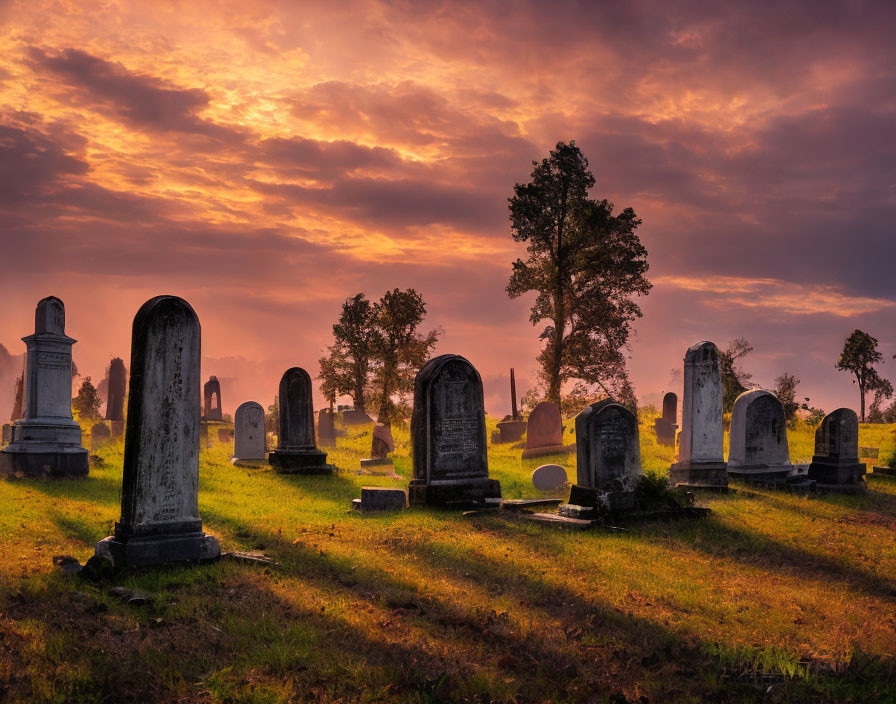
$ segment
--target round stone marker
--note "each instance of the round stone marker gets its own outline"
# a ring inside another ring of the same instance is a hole
[[[562,466],[555,464],[547,464],[540,466],[533,471],[532,477],[532,481],[535,488],[542,491],[546,491],[558,489],[567,483],[568,479],[566,471]]]

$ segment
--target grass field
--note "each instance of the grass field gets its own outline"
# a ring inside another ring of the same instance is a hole
[[[271,567],[227,561],[195,568],[179,567],[124,577],[113,584],[148,593],[148,604],[130,607],[103,585],[65,576],[51,564],[53,555],[71,555],[84,562],[118,517],[122,462],[121,443],[101,449],[102,462],[83,481],[0,481],[0,697],[10,701],[388,702],[896,702],[896,478],[870,477],[868,496],[804,498],[762,490],[699,498],[714,513],[704,520],[649,524],[623,532],[573,532],[497,517],[465,518],[457,514],[418,510],[362,517],[347,510],[363,485],[405,486],[411,472],[408,432],[397,429],[395,461],[400,480],[358,476],[356,471],[369,446],[369,427],[354,430],[329,457],[342,470],[333,477],[301,478],[230,466],[230,447],[219,444],[201,454],[200,510],[206,529],[219,537],[224,550],[263,550],[278,563]],[[489,452],[490,469],[508,498],[537,496],[528,476],[543,460],[521,463],[519,450],[494,445]],[[665,474],[674,453],[656,445],[650,417],[640,427],[645,470]],[[880,447],[882,458],[894,452],[894,426],[861,426],[859,444]],[[807,461],[812,455],[812,429],[790,432],[791,457]],[[575,457],[557,456],[575,480]]]

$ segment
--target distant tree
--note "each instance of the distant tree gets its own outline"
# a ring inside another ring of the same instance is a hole
[[[849,372],[855,377],[854,382],[858,385],[860,394],[860,421],[865,423],[866,392],[874,390],[880,386],[883,380],[873,365],[883,363],[883,355],[877,348],[879,340],[864,332],[856,329],[847,337],[839,361],[835,364],[836,369]]]
[[[800,407],[800,405],[795,396],[796,388],[800,381],[790,374],[785,372],[780,376],[775,379],[774,393],[782,404],[786,421],[792,421]]]
[[[745,338],[736,338],[729,342],[727,349],[719,352],[719,363],[722,381],[723,395],[723,412],[727,413],[731,412],[737,396],[747,390],[747,386],[752,378],[751,374],[741,369],[738,362],[754,349]]]
[[[100,409],[102,402],[95,387],[93,386],[90,375],[84,378],[77,396],[73,400],[72,405],[73,409],[78,413],[80,419],[93,421],[97,421],[101,418]]]
[[[266,432],[277,433],[279,432],[279,396],[275,395],[273,404],[269,406],[265,415],[265,428]]]
[[[874,389],[874,398],[868,409],[868,421],[871,423],[891,423],[896,422],[896,403],[892,403],[889,407],[884,408],[884,401],[891,399],[894,394],[894,388],[891,382],[886,379],[881,379],[876,385]]]
[[[412,391],[416,374],[426,361],[442,333],[438,328],[422,334],[418,329],[426,316],[426,305],[421,295],[413,289],[402,290],[396,289],[386,292],[374,306],[371,372],[371,399],[377,409],[379,423],[392,423],[408,416],[410,408],[407,398]]]
[[[334,404],[338,396],[347,395],[351,397],[355,408],[366,412],[367,406],[367,391],[376,337],[374,307],[362,292],[344,301],[338,322],[333,327],[334,343],[327,347],[328,355],[319,359],[320,368],[321,392],[330,404]]]
[[[596,180],[588,170],[588,160],[574,142],[559,142],[542,163],[534,162],[530,183],[516,185],[508,204],[513,240],[527,243],[528,259],[516,259],[506,290],[511,299],[533,291],[537,293],[530,315],[532,325],[547,322],[539,337],[546,343],[538,358],[547,398],[562,406],[562,387],[568,379],[577,379],[600,388],[606,395],[618,398],[633,394],[627,373],[625,353],[632,322],[642,314],[633,297],[648,294],[651,286],[645,275],[648,268],[647,252],[635,232],[641,221],[629,207],[614,216],[611,202],[588,198]]]
[[[604,390],[578,380],[567,393],[562,393],[560,407],[561,414],[565,419],[574,417],[592,403],[610,397]],[[522,398],[521,406],[527,413],[531,412],[538,403],[547,399],[546,390],[543,384],[539,383],[536,387],[530,388]],[[630,385],[619,389],[613,398],[637,414],[637,400]]]

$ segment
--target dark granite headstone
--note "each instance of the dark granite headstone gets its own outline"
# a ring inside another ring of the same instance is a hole
[[[117,357],[111,360],[109,370],[106,413],[104,419],[112,421],[124,421],[124,403],[127,390],[127,375],[125,366],[122,359]]]
[[[488,468],[483,390],[480,375],[468,361],[459,355],[446,354],[430,360],[416,376],[411,427],[413,450],[413,476],[408,489],[411,504],[458,507],[484,504],[487,499],[500,498],[500,483],[488,477]]]
[[[236,409],[234,424],[234,463],[257,461],[266,460],[265,411],[259,403],[252,401],[246,401]]]
[[[111,432],[108,426],[102,422],[98,422],[91,427],[91,452],[95,452],[109,441],[111,437]]]
[[[678,428],[677,421],[677,394],[670,392],[665,394],[663,401],[662,417],[655,419],[655,428],[658,444],[669,446],[674,446],[675,442],[675,433]]]
[[[335,416],[331,409],[325,408],[319,411],[318,416],[318,443],[320,447],[335,447],[336,443],[335,440],[336,436],[335,427]]]
[[[559,408],[553,402],[543,401],[536,406],[528,418],[526,441],[526,448],[521,456],[525,459],[564,452],[562,436],[563,432],[562,419]]]
[[[866,464],[859,462],[858,437],[858,417],[852,409],[840,408],[824,417],[815,434],[815,453],[808,469],[808,478],[815,481],[819,489],[854,493],[863,491],[867,488],[863,477],[866,472]]]
[[[203,388],[204,406],[204,417],[210,421],[223,421],[220,383],[216,376],[211,376],[205,384]]]
[[[22,338],[27,348],[23,418],[13,423],[10,443],[0,451],[0,474],[43,478],[85,476],[88,472],[88,451],[81,446],[81,428],[72,418],[72,346],[77,341],[65,335],[65,313],[62,301],[52,296],[39,301],[35,315],[35,334]]]
[[[682,407],[682,427],[679,444],[679,462],[671,466],[670,473],[671,485],[724,489],[728,482],[723,450],[723,397],[718,348],[711,342],[704,341],[691,346],[687,351],[684,360],[684,393]]]
[[[217,538],[203,533],[198,507],[200,392],[200,323],[191,306],[183,299],[173,296],[158,296],[146,302],[136,314],[133,325],[126,433],[125,437],[121,519],[115,526],[114,534],[96,545],[96,554],[111,559],[116,568],[146,567],[171,562],[215,559],[221,555]]]
[[[361,498],[359,502],[360,510],[364,513],[393,510],[404,510],[407,506],[407,499],[404,490],[395,488],[377,487],[370,487],[366,486],[361,488]]]
[[[281,473],[320,474],[333,472],[336,468],[326,463],[327,453],[320,451],[315,444],[313,404],[311,378],[304,369],[293,367],[284,373],[279,386],[279,428],[277,449],[268,454],[268,463]]]
[[[777,397],[765,390],[757,389],[741,393],[735,401],[732,413],[727,471],[729,478],[734,477],[747,481],[764,482],[785,482],[793,470],[790,462],[784,409]]]
[[[611,513],[629,510],[635,506],[634,490],[643,473],[641,466],[638,424],[636,416],[628,409],[610,398],[590,405],[577,416],[575,421],[577,442],[577,483],[571,489],[569,504],[594,508]]]

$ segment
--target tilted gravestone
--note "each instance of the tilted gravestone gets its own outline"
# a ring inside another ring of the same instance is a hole
[[[98,422],[91,427],[90,435],[91,437],[91,452],[95,452],[110,441],[111,436],[111,432],[108,426],[102,422]]]
[[[393,463],[392,459],[388,457],[388,453],[394,452],[394,443],[390,425],[377,423],[374,427],[372,432],[371,451],[370,458],[360,460],[361,468],[369,470],[378,467],[385,467],[389,469],[389,474],[394,474]]]
[[[852,409],[840,408],[824,417],[815,434],[815,452],[808,470],[808,478],[815,481],[819,489],[849,493],[856,493],[865,491],[867,487],[863,478],[866,472],[866,464],[859,462],[858,431],[858,417]]]
[[[204,406],[204,416],[206,420],[213,421],[223,421],[223,417],[221,397],[221,390],[220,383],[216,376],[211,376],[205,384],[203,388]]]
[[[234,418],[234,448],[233,463],[237,464],[241,462],[264,461],[266,456],[265,411],[259,403],[252,401],[248,401],[241,404],[236,410]]]
[[[523,459],[564,452],[562,436],[563,432],[562,419],[559,408],[553,402],[543,401],[537,405],[529,415],[526,433],[526,447],[522,455]]]
[[[790,462],[784,409],[777,397],[765,390],[755,389],[741,394],[736,398],[732,413],[727,471],[728,476],[755,482],[785,482],[793,469]]]
[[[642,475],[638,426],[637,418],[629,409],[614,401],[608,399],[591,404],[576,417],[577,459],[577,482],[571,489],[569,504],[576,506],[589,507],[612,513],[632,509],[635,505],[635,489]]]
[[[326,463],[327,453],[320,451],[315,444],[313,403],[311,378],[304,369],[293,367],[284,373],[279,386],[279,428],[277,449],[268,454],[268,463],[281,473],[320,474],[334,472],[335,466]]]
[[[675,393],[670,392],[665,394],[663,400],[662,417],[655,419],[655,428],[658,444],[669,446],[674,446],[675,442],[675,435],[678,428],[677,421],[677,405],[678,399]]]
[[[723,394],[718,349],[712,342],[704,341],[691,346],[687,351],[684,360],[684,391],[682,407],[682,425],[679,444],[679,462],[671,466],[670,473],[670,484],[674,485],[724,489],[728,482],[723,450]]]
[[[81,428],[73,419],[71,407],[72,361],[72,345],[77,341],[64,334],[65,320],[64,305],[60,299],[51,296],[40,301],[36,309],[34,334],[23,338],[27,348],[23,418],[12,424],[10,443],[0,451],[0,474],[33,477],[66,477],[83,476],[88,473],[88,451],[81,446]]]
[[[409,486],[409,500],[411,504],[454,507],[482,504],[488,499],[500,499],[500,483],[488,476],[485,415],[482,383],[479,373],[466,359],[458,355],[448,354],[434,358],[425,364],[415,378],[413,410],[411,424],[413,452],[413,477]]]
[[[110,363],[108,379],[107,404],[106,408],[105,419],[111,421],[124,421],[124,403],[127,390],[127,378],[125,365],[121,358],[113,358]]]
[[[132,333],[131,372],[125,438],[121,520],[116,523],[114,534],[96,545],[96,555],[111,560],[116,568],[144,567],[179,561],[211,560],[220,556],[220,547],[216,538],[203,533],[198,508],[200,393],[200,323],[191,306],[183,299],[173,296],[158,296],[146,302],[135,315]]]
[[[336,443],[335,418],[334,414],[330,408],[324,408],[319,411],[318,416],[318,443],[320,447],[335,447]]]

